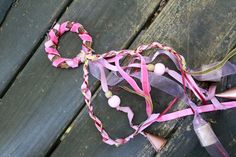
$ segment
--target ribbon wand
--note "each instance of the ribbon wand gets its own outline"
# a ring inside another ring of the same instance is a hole
[[[184,58],[175,51],[172,48],[156,42],[146,45],[141,45],[135,50],[130,50],[110,51],[103,54],[92,54],[93,50],[91,48],[92,38],[81,24],[73,22],[67,21],[61,24],[56,24],[48,33],[49,40],[45,42],[45,50],[49,59],[54,67],[67,68],[76,68],[83,62],[83,81],[81,86],[81,90],[84,97],[84,100],[88,108],[88,114],[94,122],[95,126],[100,133],[103,141],[107,144],[118,146],[126,143],[139,133],[147,137],[157,151],[167,142],[163,139],[155,137],[150,134],[144,132],[144,129],[155,122],[161,122],[160,119],[165,121],[189,115],[194,114],[193,126],[196,133],[203,147],[204,146],[211,156],[216,157],[228,157],[229,155],[220,143],[209,124],[201,118],[200,113],[212,111],[221,110],[219,102],[209,98],[212,101],[213,105],[196,106],[185,93],[185,87],[189,88],[200,99],[204,102],[205,101],[205,97],[204,93],[208,95],[209,91],[199,88],[192,78],[191,74],[201,81],[214,80],[218,80],[224,76],[231,75],[236,73],[236,66],[228,62],[228,59],[236,54],[235,50],[229,53],[222,62],[203,71],[186,71],[185,66]],[[127,114],[129,124],[134,131],[131,134],[124,138],[111,138],[104,128],[101,120],[94,114],[92,102],[92,94],[89,85],[89,75],[90,73],[101,82],[101,86],[108,100],[107,102],[110,107]],[[108,86],[112,86],[118,84],[121,80],[126,80],[133,89],[135,93],[145,98],[146,106],[146,110],[148,118],[139,125],[136,125],[132,122],[134,114],[130,107],[126,106],[120,106],[121,102],[119,96],[113,95]],[[160,89],[168,94],[183,98],[186,103],[192,108],[190,109],[177,111],[173,113],[164,114],[160,116],[160,113],[152,113],[152,101],[150,93],[151,89],[150,85]],[[82,48],[79,54],[73,58],[62,58],[57,49],[60,37],[67,31],[70,31],[78,34],[82,41]],[[163,64],[158,63],[154,66],[145,65],[154,60],[159,54],[165,54],[174,62],[181,73],[181,76],[172,70],[168,70]],[[120,66],[119,60],[128,55],[132,56],[135,60],[135,62],[131,62],[128,66]],[[158,49],[159,51],[152,56],[142,56],[141,53],[151,49]],[[164,76],[160,76],[166,72],[183,85],[184,89],[177,83],[175,83]],[[230,108],[236,107],[236,102],[229,102],[227,109]],[[114,78],[110,82],[106,79],[108,71]],[[140,88],[133,77],[138,77],[143,88]],[[232,98],[232,91],[229,93],[224,93],[224,97],[228,97]],[[129,73],[135,68],[140,68],[140,72]],[[220,97],[220,93],[214,96]],[[218,72],[221,75],[214,75]],[[192,111],[191,113],[184,111]],[[141,62],[136,62],[138,60]]]

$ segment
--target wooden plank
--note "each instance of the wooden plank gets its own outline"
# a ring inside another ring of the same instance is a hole
[[[159,41],[173,47],[187,58],[187,60],[191,67],[194,67],[211,62],[224,55],[233,45],[235,40],[235,36],[231,36],[230,32],[234,26],[235,8],[229,7],[236,3],[232,0],[226,4],[221,1],[169,1],[167,5],[150,26],[149,28],[140,35],[131,47],[133,48],[142,43],[148,43],[152,41]],[[86,113],[87,109],[86,107],[70,126],[71,131],[65,135],[65,137],[52,155],[54,157],[58,157],[67,156],[71,157],[78,156],[100,156],[104,157],[109,156],[153,156],[155,153],[153,149],[147,140],[140,136],[134,139],[129,143],[118,148],[111,146],[109,146],[101,142],[101,137]],[[101,91],[98,91],[93,101],[95,112],[102,121],[104,126],[113,137],[122,137],[130,133],[131,131],[128,126],[128,122],[125,115],[115,111],[107,106],[106,99]],[[135,122],[137,123],[144,119],[144,108],[142,99],[125,92],[119,91],[117,92],[123,101],[124,106],[128,104],[136,112]],[[178,127],[182,120],[175,120],[166,123],[156,124],[146,130],[152,133],[167,137]],[[164,97],[159,97],[154,99],[156,104],[165,104],[169,98],[163,99],[157,99]],[[182,108],[186,106],[183,104],[179,104],[175,107]],[[227,15],[231,15],[226,17],[226,11]],[[152,95],[155,97],[156,93]]]
[[[0,0],[0,26],[2,22],[7,13],[10,8],[12,3],[13,3],[13,0]]]
[[[13,85],[7,92],[3,98],[0,107],[0,150],[1,156],[18,156],[22,157],[27,156],[44,156],[49,150],[54,143],[83,105],[83,101],[80,89],[82,78],[82,67],[72,70],[63,70],[52,67],[45,54],[43,43],[35,53],[35,54],[17,78]],[[74,0],[59,21],[69,20],[81,22],[94,38],[94,49],[98,52],[103,52],[112,49],[120,49],[129,44],[138,31],[155,9],[158,4],[159,0],[155,1],[151,0],[143,2],[142,0],[120,1],[112,0],[104,0],[100,1],[94,0],[89,1],[85,0]],[[77,35],[68,32],[60,41],[60,50],[63,56],[73,56],[80,51],[81,45]],[[95,82],[91,79],[91,86],[95,88]]]
[[[0,45],[1,49],[0,58],[0,98],[4,92],[11,81],[24,63],[32,54],[34,49],[37,48],[38,44],[43,37],[50,26],[68,4],[72,0],[54,0],[46,1],[42,0],[32,1],[23,0],[19,1],[16,1],[9,12],[1,27],[0,32]]]

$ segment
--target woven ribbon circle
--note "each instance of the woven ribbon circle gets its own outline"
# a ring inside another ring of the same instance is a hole
[[[50,61],[52,61],[52,65],[56,67],[65,68],[70,68],[68,67],[74,68],[78,67],[80,63],[84,61],[86,55],[92,53],[91,44],[92,46],[92,38],[80,23],[70,22],[71,21],[67,21],[61,24],[57,24],[49,31],[48,35],[48,39],[45,43],[45,50],[47,54]],[[57,49],[59,41],[59,38],[67,31],[73,32],[78,34],[78,35],[82,41],[82,47],[80,52],[76,57],[72,58],[62,58]]]

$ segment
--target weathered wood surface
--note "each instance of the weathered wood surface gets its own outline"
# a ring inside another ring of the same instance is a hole
[[[228,51],[236,44],[235,23],[235,1],[231,0],[226,3],[220,0],[214,1],[169,1],[163,11],[157,17],[147,30],[144,30],[131,47],[133,48],[142,43],[148,43],[152,41],[159,41],[173,47],[187,58],[190,67],[198,67],[203,64],[207,64],[221,58]],[[153,156],[155,153],[148,141],[141,136],[137,137],[129,143],[118,148],[102,143],[100,136],[91,120],[89,118],[86,112],[88,108],[84,108],[69,128],[72,130],[64,136],[65,137],[52,155],[54,157],[73,156],[137,156]],[[184,131],[191,129],[191,125],[192,117],[171,121],[164,124],[156,124],[146,130],[152,133],[164,136],[170,139],[166,147],[158,156],[203,156],[207,156],[205,150],[201,148],[195,136],[192,131]],[[99,89],[93,101],[95,112],[103,122],[104,126],[113,137],[120,137],[129,134],[132,130],[128,128],[128,122],[124,113],[118,113],[107,106],[107,100]],[[227,149],[234,155],[235,149],[234,139],[236,136],[234,132],[235,128],[231,129],[230,125],[235,126],[233,118],[235,110],[217,112],[212,114],[218,116],[216,125],[214,127],[220,138],[224,136],[223,144],[228,145]],[[123,101],[123,105],[130,105],[136,114],[135,121],[137,123],[144,119],[144,108],[142,99],[129,93],[123,92],[116,88],[115,90],[121,97]],[[163,97],[155,98],[153,95],[154,101],[158,104],[163,104],[171,99],[163,100]],[[185,104],[178,104],[177,108],[184,108]],[[172,133],[176,131],[176,138],[172,137]],[[221,127],[228,127],[228,132]],[[176,146],[180,150],[175,149]],[[190,140],[193,140],[192,145]],[[225,118],[224,120],[219,120]]]
[[[0,98],[11,83],[17,73],[22,67],[30,56],[34,53],[36,48],[38,47],[38,43],[42,40],[45,34],[54,21],[66,7],[71,0],[48,0],[50,1],[38,0],[31,1],[25,0],[21,0],[15,2],[9,11],[7,16],[2,24],[0,31],[0,46],[1,50],[0,55]],[[4,0],[4,4],[11,1]]]
[[[18,76],[13,84],[6,93],[3,98],[0,105],[0,149],[1,157],[16,156],[23,157],[30,156],[44,156],[50,149],[67,126],[83,105],[83,99],[80,90],[82,79],[82,72],[81,67],[74,70],[65,70],[53,68],[45,55],[43,43],[42,43],[28,63]],[[142,0],[119,1],[113,0],[104,0],[100,1],[94,0],[89,1],[85,0],[74,0],[59,21],[71,20],[81,22],[94,38],[94,49],[98,52],[102,52],[113,49],[121,49],[128,45],[142,27],[158,5],[159,0],[153,1],[151,0],[143,2]],[[77,36],[70,33],[62,37],[60,44],[60,51],[64,52],[62,56],[73,56],[79,52],[81,45]],[[28,39],[23,38],[21,42],[28,43]],[[92,80],[91,87],[96,88],[94,81]],[[21,57],[9,52],[13,57]],[[48,20],[40,22],[49,24]],[[47,12],[41,10],[43,15]],[[20,52],[23,47],[19,47]],[[34,42],[33,38],[30,42]],[[19,1],[19,4],[24,1]],[[16,28],[12,26],[11,29]]]
[[[8,11],[11,6],[11,5],[13,2],[13,0],[0,0],[0,26],[4,18],[7,14]]]

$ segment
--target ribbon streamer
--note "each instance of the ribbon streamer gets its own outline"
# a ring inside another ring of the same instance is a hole
[[[216,97],[235,98],[236,89],[220,94],[215,94],[216,86],[214,83],[209,89],[204,89],[198,86],[194,79],[201,81],[219,81],[222,77],[234,74],[236,73],[236,66],[228,61],[230,58],[236,54],[236,48],[228,53],[223,60],[215,64],[207,65],[201,70],[189,70],[183,56],[179,54],[172,48],[156,42],[146,45],[142,45],[134,50],[127,50],[111,51],[101,54],[91,54],[94,50],[91,48],[92,44],[92,38],[82,25],[74,22],[67,21],[61,24],[57,24],[48,32],[48,41],[45,42],[45,50],[49,59],[54,67],[67,68],[75,68],[83,63],[83,81],[81,86],[81,90],[86,104],[88,108],[88,113],[102,137],[103,142],[112,145],[118,146],[127,142],[138,134],[141,134],[148,138],[155,148],[159,151],[166,141],[161,138],[156,138],[150,134],[143,131],[154,122],[163,122],[191,115],[194,115],[193,125],[196,133],[200,141],[212,156],[216,155],[224,157],[228,155],[218,140],[208,123],[201,118],[200,113],[235,108],[236,102],[234,101],[221,103]],[[91,99],[92,96],[89,87],[89,73],[101,81],[102,88],[108,100],[108,105],[118,111],[126,113],[130,126],[134,131],[129,136],[122,138],[112,139],[104,128],[102,123],[98,117],[94,114]],[[130,85],[132,89],[128,87],[123,87],[123,89],[136,94],[144,98],[146,107],[146,111],[148,118],[138,125],[133,125],[133,120],[134,114],[131,108],[127,106],[121,106],[121,101],[119,96],[115,95],[109,90],[109,86],[113,86],[118,85],[121,81],[125,81]],[[67,31],[76,32],[82,41],[82,47],[79,54],[75,57],[71,59],[62,57],[57,49],[59,38]],[[174,97],[163,113],[153,113],[153,104],[151,96],[151,87],[156,88]],[[152,64],[159,55],[165,55],[172,60],[179,72],[170,69],[161,63]],[[168,112],[178,99],[185,103],[189,108],[169,113]],[[198,106],[188,97],[186,87],[200,100],[205,104]],[[127,56],[131,56],[131,60],[127,66],[120,66],[120,60]],[[144,51],[156,49],[156,52],[148,56],[141,55]],[[166,77],[166,73],[173,78],[173,79]],[[209,99],[213,104],[206,104]],[[138,81],[142,85],[139,87]],[[209,138],[202,138],[206,136]]]

